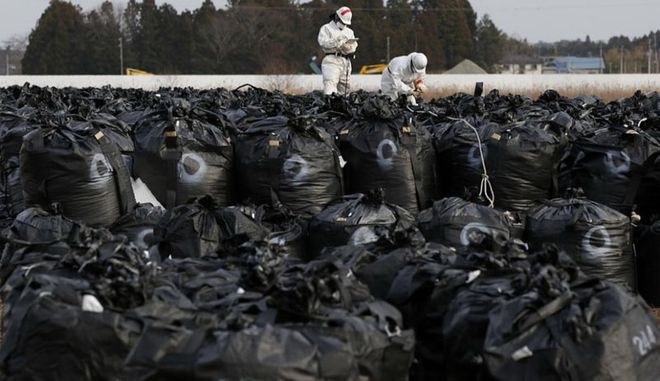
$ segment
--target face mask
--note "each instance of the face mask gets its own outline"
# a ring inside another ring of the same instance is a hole
[[[336,21],[336,24],[340,30],[346,29],[344,28],[347,26],[340,21]]]

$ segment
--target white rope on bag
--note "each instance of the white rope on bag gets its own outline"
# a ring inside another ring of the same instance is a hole
[[[484,197],[489,203],[489,208],[494,208],[495,202],[495,195],[493,187],[488,174],[482,147],[482,142],[480,138],[478,130],[471,124],[465,119],[461,119],[449,118],[450,119],[460,121],[464,123],[469,127],[470,127],[475,134],[477,140],[480,158],[483,170],[482,177],[480,184],[479,197]]]
[[[449,117],[448,119],[456,121],[460,121],[464,122],[467,126],[471,128],[475,135],[477,139],[480,158],[483,170],[482,177],[480,184],[479,197],[484,197],[489,203],[489,208],[494,208],[495,204],[495,196],[494,189],[491,182],[488,174],[482,147],[482,142],[479,135],[478,130],[471,124],[463,118],[453,118]],[[424,112],[435,117],[439,117],[438,115],[430,111],[426,111]],[[408,110],[414,113],[415,111],[408,106],[405,106]]]

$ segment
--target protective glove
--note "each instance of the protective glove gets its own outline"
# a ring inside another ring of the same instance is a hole
[[[423,93],[428,91],[428,87],[421,81],[423,80],[418,80],[414,82],[415,86],[415,91],[420,92],[418,93]]]
[[[413,95],[408,95],[407,100],[408,103],[413,106],[417,106],[417,102],[415,96]]]

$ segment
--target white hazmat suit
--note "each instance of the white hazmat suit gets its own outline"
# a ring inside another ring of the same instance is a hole
[[[412,95],[415,90],[422,91],[426,91],[426,86],[422,83],[426,74],[426,67],[416,69],[413,63],[413,58],[420,53],[412,53],[408,55],[396,57],[390,61],[387,69],[383,71],[381,79],[381,91],[395,101],[401,95],[408,95],[410,103],[416,103]]]
[[[323,77],[324,91],[327,95],[338,92],[342,94],[347,93],[350,87],[350,79],[352,68],[351,61],[349,57],[354,54],[357,48],[358,44],[353,31],[347,26],[339,22],[331,21],[320,28],[318,39],[318,43],[326,55],[323,60],[321,68]]]

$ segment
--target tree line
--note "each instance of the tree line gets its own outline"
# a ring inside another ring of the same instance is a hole
[[[322,54],[315,40],[319,29],[339,6],[346,5],[352,7],[354,16],[353,28],[361,41],[353,67],[386,62],[389,44],[390,58],[416,51],[425,52],[430,58],[429,72],[441,72],[468,57],[486,69],[493,69],[500,58],[506,37],[487,16],[478,19],[468,0],[346,0],[314,0],[301,4],[291,0],[229,0],[227,8],[217,9],[211,0],[206,0],[197,10],[180,12],[168,4],[157,5],[154,0],[130,0],[123,9],[118,9],[108,0],[97,9],[88,13],[67,1],[52,0],[30,35],[29,42],[23,61],[23,73],[28,74],[118,74],[120,70],[119,40],[122,41],[124,66],[161,74],[237,74],[310,73],[309,60],[316,55],[319,63]]]
[[[293,0],[229,0],[226,8],[217,9],[211,0],[207,0],[196,10],[179,12],[166,2],[158,6],[154,0],[130,0],[120,9],[107,0],[94,10],[87,12],[65,0],[52,0],[32,31],[22,62],[22,71],[26,74],[120,74],[120,39],[123,50],[123,66],[161,74],[287,74],[310,73],[309,60],[316,55],[318,64],[323,56],[315,40],[319,29],[340,5],[352,6],[354,17],[353,28],[361,41],[353,67],[387,62],[387,58],[420,50],[430,56],[429,72],[440,73],[467,58],[472,60],[490,72],[497,72],[497,64],[539,60],[546,56],[569,55],[603,57],[606,65],[605,73],[648,72],[650,51],[652,72],[658,72],[660,68],[656,52],[659,31],[633,39],[623,36],[614,37],[607,41],[594,41],[590,39],[533,44],[508,36],[499,29],[486,14],[479,19],[467,0],[314,0],[300,4]]]

